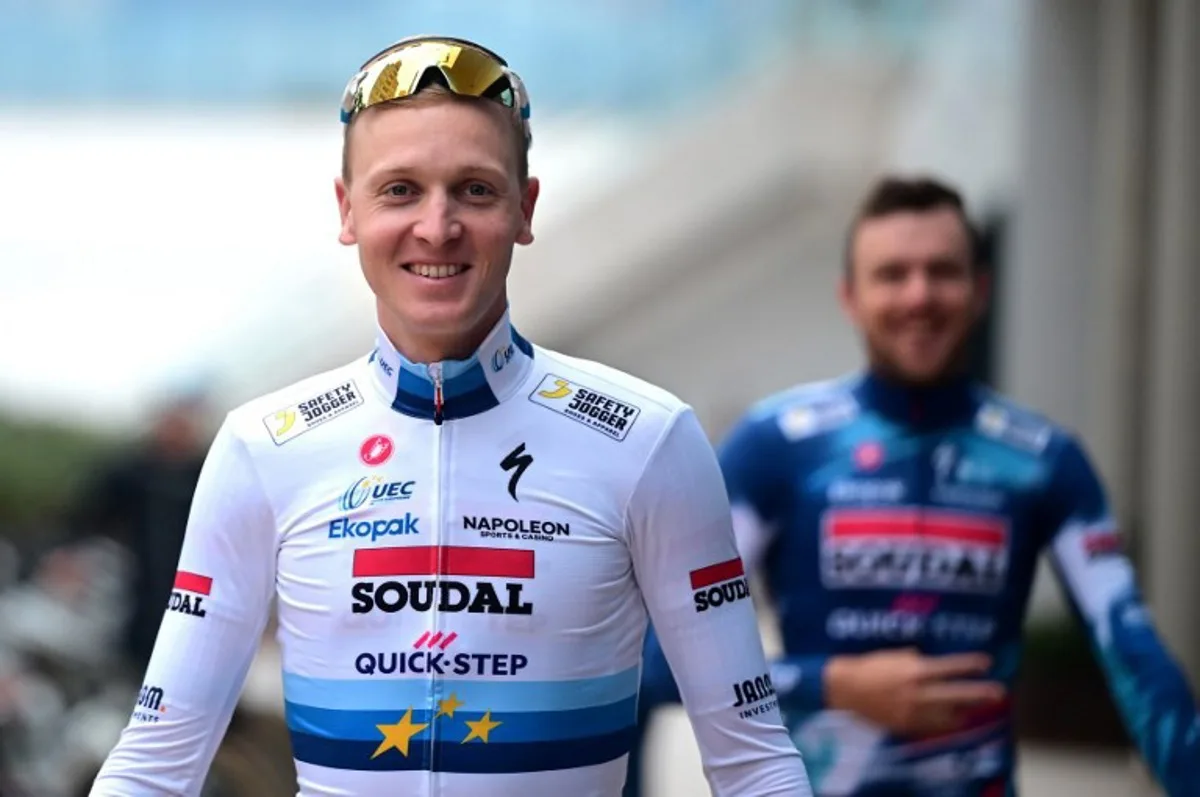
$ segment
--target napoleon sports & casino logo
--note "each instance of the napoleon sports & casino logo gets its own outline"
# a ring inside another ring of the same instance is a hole
[[[829,588],[923,588],[949,592],[982,594],[999,592],[1005,584],[1008,568],[1009,527],[1006,519],[987,515],[923,509],[851,510],[835,509],[826,512],[822,519],[821,542],[821,574],[823,584]]]
[[[523,588],[535,575],[535,551],[502,548],[448,546],[420,546],[355,550],[352,575],[357,581],[351,586],[352,612],[358,614],[375,612],[394,613],[404,611],[427,612],[530,615],[534,606],[523,599]]]

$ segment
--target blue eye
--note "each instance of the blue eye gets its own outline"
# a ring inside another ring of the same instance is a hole
[[[387,189],[387,193],[391,196],[396,197],[406,197],[411,194],[411,190],[408,185],[402,183],[398,184],[394,184]]]
[[[492,192],[490,188],[484,184],[480,183],[472,183],[467,186],[467,192],[470,197],[484,197],[489,196]]]

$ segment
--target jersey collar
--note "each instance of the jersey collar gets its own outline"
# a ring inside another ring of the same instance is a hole
[[[937,425],[958,421],[973,414],[979,405],[979,399],[973,380],[964,376],[931,386],[919,386],[905,385],[870,371],[862,375],[853,389],[856,398],[860,405],[899,422],[911,425]]]
[[[507,310],[472,356],[464,360],[447,360],[428,364],[411,362],[394,347],[385,333],[377,326],[376,347],[369,359],[373,379],[391,402],[393,410],[415,417],[440,421],[466,417],[491,409],[514,393],[531,370],[534,351],[532,345],[515,330]],[[441,410],[439,414],[435,386],[439,371],[441,378]]]

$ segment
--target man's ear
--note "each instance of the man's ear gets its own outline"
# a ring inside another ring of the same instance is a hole
[[[540,183],[537,178],[531,177],[526,184],[521,201],[522,225],[516,237],[516,243],[523,245],[531,244],[534,240],[532,229],[532,221],[540,189]]]
[[[357,241],[348,188],[341,176],[335,178],[335,193],[337,200],[341,224],[338,239],[343,245],[354,245]]]

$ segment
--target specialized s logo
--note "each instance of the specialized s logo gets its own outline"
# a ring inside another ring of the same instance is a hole
[[[506,472],[512,470],[513,472],[508,484],[508,490],[513,500],[517,502],[516,488],[522,475],[534,461],[532,455],[525,453],[526,444],[522,443],[507,454],[500,464],[501,468]]]
[[[981,510],[999,511],[1006,499],[1005,491],[997,488],[999,477],[992,467],[975,459],[965,456],[951,443],[941,443],[932,452],[932,467],[934,474],[934,483],[930,488],[930,498],[935,502],[951,505],[959,505]]]

